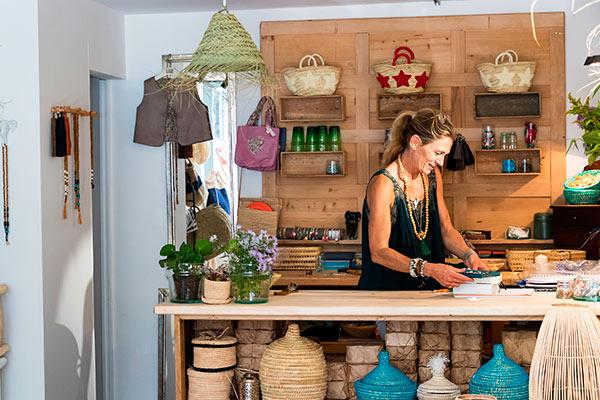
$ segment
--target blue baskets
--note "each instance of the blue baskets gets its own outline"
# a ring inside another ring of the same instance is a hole
[[[378,366],[362,379],[355,381],[355,389],[358,400],[412,400],[416,397],[417,384],[399,370],[391,365],[388,351],[384,350],[379,353],[378,357],[379,361]]]
[[[529,396],[529,376],[523,368],[505,355],[503,346],[500,344],[495,344],[493,350],[494,356],[490,361],[478,369],[476,373],[473,375],[469,384],[469,393],[474,394],[482,394],[495,396],[499,400],[528,400]]]
[[[582,176],[587,175],[597,176],[600,175],[600,170],[589,170],[583,172],[568,179],[563,185],[564,189],[563,192],[565,199],[568,204],[576,204],[580,205],[585,204],[593,204],[597,203],[600,196],[600,181],[590,186],[579,188],[569,186],[572,182]]]

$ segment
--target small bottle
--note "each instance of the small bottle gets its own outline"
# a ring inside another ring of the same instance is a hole
[[[537,134],[537,128],[535,124],[531,122],[526,122],[525,124],[524,135],[524,141],[526,145],[527,148],[534,148],[536,144]]]
[[[482,136],[482,149],[494,149],[495,147],[495,136],[493,128],[491,125],[487,125],[483,127]]]

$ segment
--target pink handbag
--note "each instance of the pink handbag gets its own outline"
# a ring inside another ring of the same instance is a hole
[[[240,167],[260,171],[272,171],[277,169],[278,154],[279,146],[279,128],[276,127],[276,113],[274,101],[271,97],[263,96],[259,102],[255,110],[251,115],[246,125],[237,127],[237,140],[235,152],[235,163]],[[264,108],[264,126],[257,126],[263,106]]]

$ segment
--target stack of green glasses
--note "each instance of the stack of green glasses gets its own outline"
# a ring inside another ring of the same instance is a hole
[[[296,152],[306,151],[307,152],[332,151],[342,151],[340,128],[339,126],[332,126],[328,127],[323,125],[321,126],[311,126],[307,127],[306,141],[304,135],[304,127],[300,126],[297,126],[293,128],[291,151]]]

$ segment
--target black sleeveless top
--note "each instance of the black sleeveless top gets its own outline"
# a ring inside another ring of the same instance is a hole
[[[435,263],[444,263],[444,247],[441,234],[441,225],[439,215],[436,192],[436,177],[434,171],[428,175],[429,185],[429,229],[425,239],[428,243],[432,253],[427,257],[422,254],[418,239],[414,233],[410,219],[404,194],[396,180],[387,170],[383,169],[376,172],[371,178],[383,174],[391,180],[394,186],[394,204],[391,210],[391,231],[389,241],[389,247],[410,258],[420,258]],[[362,232],[362,274],[358,285],[359,289],[368,290],[433,290],[441,287],[438,282],[431,278],[413,278],[409,274],[395,271],[372,261],[369,243],[369,208],[366,196],[363,205]],[[413,207],[415,220],[419,229],[423,229],[425,224],[423,199],[417,207]]]

